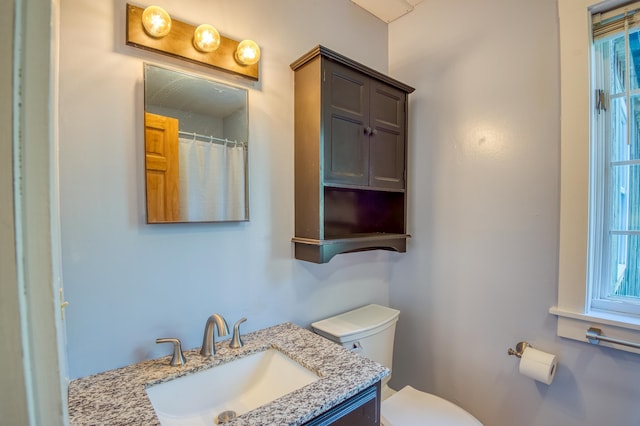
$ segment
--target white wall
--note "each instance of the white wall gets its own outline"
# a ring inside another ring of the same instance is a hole
[[[410,101],[410,183],[410,227],[413,235],[407,252],[394,267],[390,288],[390,304],[402,311],[398,325],[393,384],[396,388],[408,383],[450,399],[472,412],[486,425],[563,426],[637,425],[640,421],[640,356],[556,338],[556,318],[547,312],[556,302],[559,211],[559,161],[560,141],[558,8],[555,0],[459,0],[455,1],[431,0],[389,26],[390,74],[417,88]],[[540,384],[519,374],[517,358],[507,356],[507,349],[524,339],[541,349],[559,354],[560,365],[552,386]]]
[[[305,327],[314,320],[371,302],[388,303],[388,285],[392,267],[401,258],[401,254],[379,251],[338,256],[328,264],[319,265],[293,260],[291,240],[293,233],[293,74],[288,64],[320,43],[386,73],[388,56],[386,25],[346,0],[279,0],[275,1],[251,0],[164,0],[156,2],[180,19],[195,24],[207,19],[229,38],[253,38],[262,46],[261,77],[257,84],[125,46],[125,1],[64,0],[61,11],[60,86],[60,165],[62,238],[64,285],[69,305],[66,312],[70,377],[74,378],[167,354],[170,348],[154,344],[157,337],[170,336],[181,338],[186,348],[199,347],[206,318],[217,311],[232,324],[243,316],[249,317],[242,329],[246,332],[290,320]],[[249,87],[251,219],[250,223],[145,225],[142,115],[143,111],[142,66],[144,60],[189,70]]]

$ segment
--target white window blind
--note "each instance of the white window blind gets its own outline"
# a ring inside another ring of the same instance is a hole
[[[593,39],[597,40],[612,34],[618,33],[625,30],[625,24],[630,28],[640,26],[640,2],[635,2],[615,9],[610,11],[597,13],[593,14],[592,18],[593,28]]]

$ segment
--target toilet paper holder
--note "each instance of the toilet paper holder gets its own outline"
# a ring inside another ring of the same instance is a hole
[[[519,358],[521,358],[526,348],[530,347],[533,348],[533,346],[529,344],[529,343],[525,341],[521,341],[516,344],[516,348],[515,350],[511,348],[508,349],[508,355],[513,355]]]
[[[553,354],[538,350],[527,342],[523,341],[517,344],[515,349],[509,348],[507,354],[515,356],[520,359],[518,367],[519,373],[547,385],[551,384],[554,378],[557,368],[557,356]]]

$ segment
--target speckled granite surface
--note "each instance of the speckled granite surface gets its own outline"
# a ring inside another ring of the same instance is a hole
[[[228,348],[228,340],[216,343],[216,354],[213,360],[200,356],[197,349],[186,351],[187,365],[180,367],[169,367],[169,356],[74,380],[69,384],[69,413],[71,425],[160,425],[145,390],[147,386],[163,382],[222,364],[244,356],[271,348],[275,348],[319,375],[319,380],[225,423],[229,426],[248,425],[301,425],[389,375],[388,369],[377,363],[355,354],[324,338],[290,323],[286,323],[243,335],[244,346],[239,349]]]

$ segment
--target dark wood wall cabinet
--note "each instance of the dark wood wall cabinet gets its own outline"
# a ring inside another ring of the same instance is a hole
[[[336,254],[363,250],[382,249],[405,252],[408,235],[406,229],[407,185],[407,99],[413,88],[322,46],[318,46],[290,65],[295,73],[295,235],[293,239],[296,259],[326,264]]]

